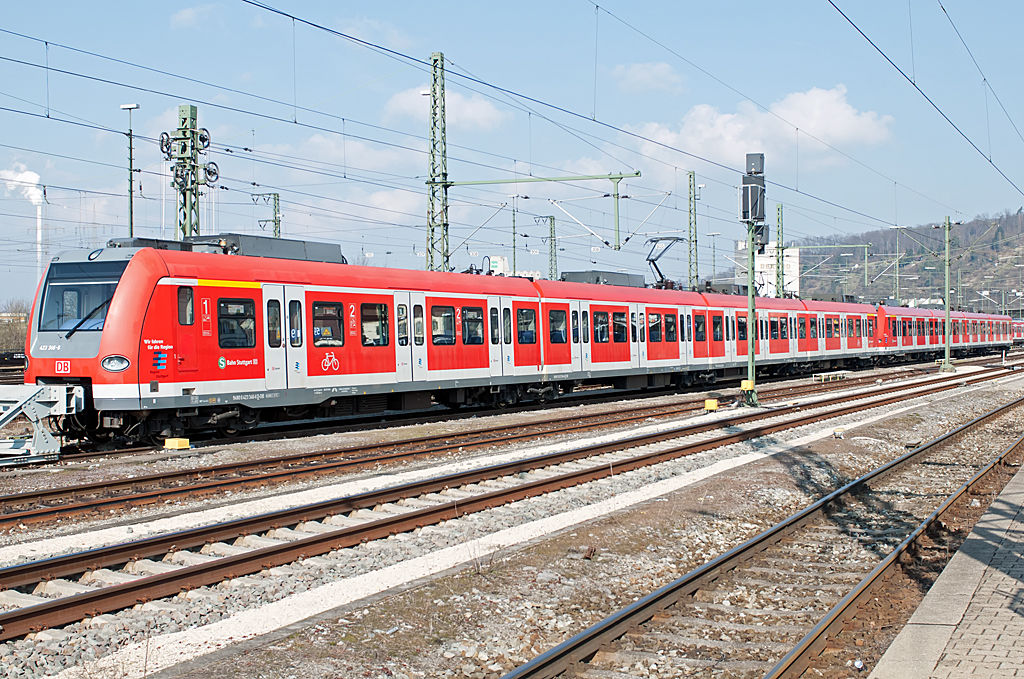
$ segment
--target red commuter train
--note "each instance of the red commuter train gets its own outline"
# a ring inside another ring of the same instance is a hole
[[[427,408],[434,402],[451,406],[553,399],[583,384],[603,383],[630,389],[710,382],[745,369],[749,329],[745,297],[691,292],[522,278],[362,267],[345,264],[338,246],[225,234],[176,242],[139,239],[110,241],[107,248],[64,252],[52,258],[37,293],[28,332],[26,383],[83,385],[87,410],[61,421],[65,433],[99,439],[119,436],[138,441],[202,430],[241,431],[267,421]],[[754,343],[761,372],[794,373],[940,356],[945,333],[943,311],[844,303],[759,298]],[[957,356],[1011,346],[1010,317],[953,312],[951,344]]]

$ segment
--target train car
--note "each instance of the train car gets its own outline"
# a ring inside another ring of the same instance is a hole
[[[86,411],[60,421],[68,435],[146,440],[201,430],[236,432],[253,428],[262,421],[339,416],[468,404],[506,405],[517,401],[554,399],[584,384],[603,384],[630,389],[710,382],[745,370],[747,342],[754,341],[759,371],[781,374],[922,357],[942,347],[935,311],[782,299],[758,299],[756,322],[748,323],[745,297],[510,277],[385,269],[344,265],[338,247],[224,234],[181,243],[140,240],[113,241],[106,249],[64,252],[52,258],[37,294],[26,343],[26,383],[82,385]],[[1010,345],[1010,318],[958,313],[954,326],[958,353]]]
[[[1012,346],[1019,346],[1024,345],[1024,320],[1018,319],[1011,320]]]

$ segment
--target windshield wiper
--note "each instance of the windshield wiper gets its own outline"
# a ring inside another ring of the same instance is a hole
[[[64,337],[65,340],[69,339],[83,324],[94,316],[98,312],[110,303],[112,299],[112,295],[103,302],[95,307],[72,328]]]

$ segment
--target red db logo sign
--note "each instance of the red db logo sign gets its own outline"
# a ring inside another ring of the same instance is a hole
[[[68,360],[59,360],[55,362],[55,372],[58,374],[70,374],[71,370],[71,362]]]

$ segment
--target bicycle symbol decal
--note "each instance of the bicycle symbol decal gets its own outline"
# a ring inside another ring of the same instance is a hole
[[[335,357],[334,352],[327,352],[325,357],[322,362],[322,370],[326,371],[330,370],[337,371],[340,366],[339,360]]]

